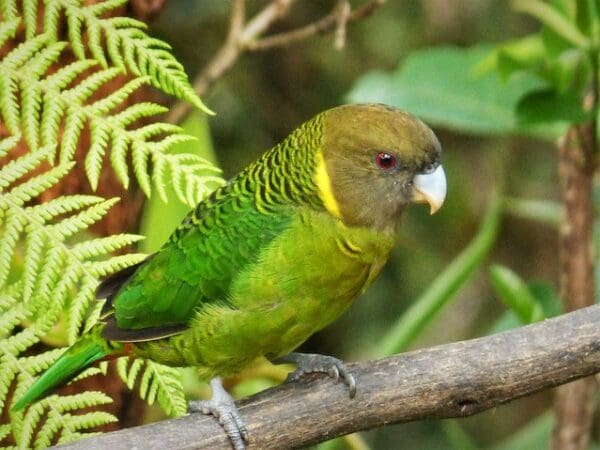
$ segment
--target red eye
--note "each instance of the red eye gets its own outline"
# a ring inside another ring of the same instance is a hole
[[[396,156],[386,152],[380,152],[376,154],[375,161],[376,167],[384,171],[391,171],[397,168],[398,163]]]

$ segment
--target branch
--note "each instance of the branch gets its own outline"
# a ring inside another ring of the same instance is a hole
[[[385,0],[371,0],[352,11],[347,1],[338,2],[330,14],[310,24],[291,31],[285,32],[264,38],[261,38],[270,28],[276,22],[289,13],[291,6],[297,0],[273,0],[245,24],[245,0],[234,0],[232,4],[228,36],[224,44],[195,79],[193,83],[194,88],[198,95],[202,97],[216,80],[225,74],[245,51],[260,51],[288,45],[317,35],[336,31],[335,48],[342,48],[345,40],[347,24],[366,18],[385,2]],[[184,102],[177,102],[171,109],[165,120],[170,123],[179,123],[191,109],[190,105]]]
[[[347,11],[346,6],[344,1],[342,7],[338,6],[328,15],[315,22],[291,31],[284,32],[247,43],[248,50],[253,51],[263,51],[272,48],[286,46],[306,39],[316,35],[332,32],[338,28],[335,27],[345,27],[345,24],[357,21],[365,18],[371,15],[377,8],[383,4],[385,0],[372,0],[352,11]]]
[[[276,449],[306,446],[352,432],[370,429],[388,424],[431,418],[443,418],[468,416],[530,394],[600,371],[600,304],[536,324],[487,337],[444,345],[371,361],[348,364],[357,380],[358,391],[355,399],[349,399],[346,386],[333,384],[330,378],[316,375],[308,376],[300,382],[269,389],[238,403],[250,434],[249,449]],[[185,417],[118,431],[79,441],[64,448],[88,450],[141,448],[150,449],[230,449],[230,444],[215,419],[199,414],[193,414]]]

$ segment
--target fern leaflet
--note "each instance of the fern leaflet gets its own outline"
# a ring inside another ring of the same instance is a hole
[[[136,382],[139,378],[139,389],[140,397],[145,400],[148,404],[152,404],[156,401],[165,413],[172,416],[180,416],[187,413],[187,403],[183,394],[182,377],[180,369],[167,366],[148,360],[139,358],[131,359],[127,357],[120,357],[117,362],[117,367],[119,375],[129,388],[133,389]],[[142,374],[140,378],[140,371]]]
[[[19,397],[33,381],[35,376],[50,366],[63,350],[57,349],[25,357],[24,352],[48,337],[58,322],[64,319],[66,334],[64,341],[73,342],[83,327],[98,318],[89,312],[98,310],[93,296],[98,277],[139,261],[144,255],[135,254],[106,258],[111,252],[136,241],[141,237],[133,235],[123,235],[73,242],[73,238],[101,218],[114,202],[91,196],[65,196],[40,204],[31,203],[32,199],[59,181],[73,164],[69,163],[44,170],[44,164],[54,149],[42,148],[13,160],[0,169],[0,410],[8,405],[8,393],[14,388],[10,403]],[[55,442],[66,442],[82,436],[86,430],[117,420],[111,415],[101,411],[75,415],[70,412],[85,407],[105,404],[111,401],[104,393],[86,392],[72,396],[51,395],[25,411],[10,412],[11,424],[0,424],[0,435],[10,439],[19,447],[44,448]],[[0,156],[6,155],[19,138],[14,137],[0,141]],[[87,375],[93,375],[97,370],[88,370]],[[32,172],[37,175],[25,177]]]
[[[117,176],[126,188],[129,183],[127,156],[131,153],[134,173],[141,188],[150,197],[153,182],[162,199],[166,201],[165,186],[167,176],[174,185],[180,187],[176,191],[180,200],[191,206],[195,205],[213,188],[222,183],[222,179],[216,175],[219,170],[198,155],[168,153],[173,145],[191,138],[181,133],[179,127],[159,122],[135,128],[135,124],[164,112],[164,107],[151,103],[138,103],[122,109],[122,104],[137,89],[149,81],[148,77],[135,78],[113,92],[98,99],[98,91],[121,75],[119,69],[99,69],[97,63],[91,60],[76,61],[51,74],[46,74],[51,65],[56,62],[66,46],[64,42],[52,42],[49,35],[38,35],[15,48],[0,62],[0,111],[10,130],[16,134],[22,130],[31,149],[41,145],[50,148],[60,148],[57,159],[61,165],[72,161],[84,129],[88,125],[90,132],[90,145],[85,161],[85,169],[92,188],[97,188],[105,154],[110,150],[110,160]],[[61,143],[59,129],[63,120],[65,125]],[[4,34],[9,35],[15,28],[14,24]],[[49,153],[48,158],[53,161],[57,156]]]

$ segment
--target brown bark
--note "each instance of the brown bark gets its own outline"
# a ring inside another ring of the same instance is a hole
[[[594,165],[596,149],[595,122],[581,126],[573,126],[559,146],[559,173],[562,201],[566,211],[560,230],[560,289],[566,312],[594,304],[595,296],[593,230],[594,212],[592,196]],[[597,389],[595,378],[591,377],[559,387],[556,391],[555,405],[556,423],[552,439],[552,449],[557,450],[582,450],[588,447],[590,433],[594,410],[594,394]]]
[[[600,371],[600,304],[543,322],[487,337],[444,345],[371,361],[347,364],[357,381],[357,393],[354,399],[349,398],[347,387],[342,383],[335,385],[330,378],[313,374],[296,383],[287,384],[265,391],[237,403],[250,435],[248,450],[259,449],[265,450],[303,447],[351,432],[370,429],[388,424],[432,418],[465,417],[519,398]],[[193,414],[185,417],[119,431],[80,441],[63,447],[71,450],[128,449],[133,448],[156,449],[231,449],[230,443],[215,419],[199,414]]]

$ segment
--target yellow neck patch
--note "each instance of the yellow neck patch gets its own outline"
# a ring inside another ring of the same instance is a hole
[[[338,203],[333,193],[331,180],[328,174],[323,156],[321,151],[317,151],[317,163],[315,175],[315,181],[318,189],[319,195],[328,212],[334,216],[341,219],[341,215]]]

